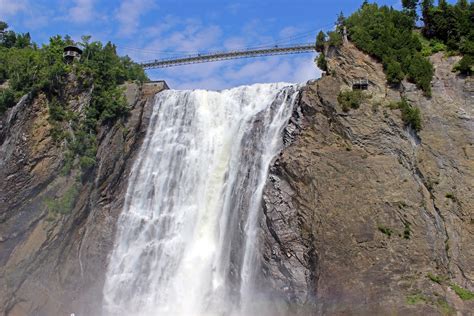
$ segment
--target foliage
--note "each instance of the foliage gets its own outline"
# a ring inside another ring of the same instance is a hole
[[[348,112],[351,108],[355,109],[359,108],[360,104],[362,103],[363,99],[362,91],[358,90],[355,90],[351,91],[341,91],[339,94],[337,99],[340,105],[341,105],[344,112]]]
[[[66,214],[70,213],[74,206],[77,197],[79,193],[79,191],[76,184],[74,184],[59,198],[45,198],[45,204],[49,212],[61,214]]]
[[[452,283],[450,286],[455,292],[462,300],[470,300],[474,299],[474,292],[468,290],[461,287],[456,284]]]
[[[327,42],[330,47],[337,47],[341,46],[343,42],[343,38],[341,34],[340,33],[335,31],[330,31],[332,32],[328,32],[328,42]]]
[[[432,64],[424,57],[421,54],[417,53],[409,59],[409,64],[407,70],[408,79],[416,83],[417,87],[425,91],[425,94],[429,96],[431,95],[431,82],[434,72]]]
[[[455,66],[453,70],[455,71],[459,71],[461,74],[470,76],[473,74],[474,70],[474,55],[465,55]]]
[[[71,65],[64,63],[62,54],[65,46],[74,44],[69,36],[62,37],[58,36],[51,37],[49,43],[44,45],[40,48],[32,42],[28,33],[18,34],[8,30],[0,43],[0,83],[8,80],[9,90],[0,93],[0,115],[23,95],[29,93],[35,94],[42,93],[47,97],[53,136],[56,141],[66,140],[69,156],[66,162],[67,170],[77,156],[82,169],[89,169],[95,164],[96,144],[96,132],[98,124],[106,124],[126,115],[129,111],[125,97],[120,85],[127,81],[138,81],[142,82],[148,79],[142,68],[131,60],[128,56],[122,57],[117,55],[115,45],[109,42],[104,45],[99,42],[90,42],[90,36],[84,36],[79,44],[83,49],[83,54],[81,60]],[[67,109],[68,97],[66,88],[72,77],[76,78],[82,90],[91,90],[91,99],[85,110],[85,116],[78,115]],[[0,28],[7,29],[8,25],[0,20]]]
[[[321,53],[325,51],[324,50],[326,40],[326,36],[324,32],[322,31],[320,31],[317,36],[316,41],[316,51]]]
[[[412,305],[414,305],[420,303],[426,303],[427,301],[426,297],[420,293],[418,293],[416,294],[408,295],[407,298],[407,304]]]
[[[402,67],[400,63],[394,60],[391,60],[386,66],[386,68],[387,82],[391,84],[400,84],[403,79],[404,79],[405,75],[403,72]]]
[[[436,302],[436,304],[439,308],[442,311],[443,315],[454,315],[456,311],[445,299],[441,298],[439,298]]]
[[[439,1],[438,6],[435,7],[432,0],[423,0],[421,4],[424,25],[422,30],[425,37],[429,39],[438,41],[446,45],[447,49],[464,55],[460,63],[457,64],[453,70],[458,71],[465,75],[472,75],[472,70],[474,66],[474,3],[469,3],[465,0],[460,0],[454,5],[449,4],[445,1]]]
[[[324,54],[322,53],[320,53],[319,57],[318,55],[317,64],[318,68],[322,70],[322,71],[326,71],[328,70],[327,66],[327,62]]]
[[[427,276],[430,280],[436,283],[441,284],[445,281],[446,281],[446,277],[440,276],[438,275],[434,275],[430,273],[428,273]]]
[[[0,90],[0,115],[4,112],[9,108],[14,106],[15,104],[15,97],[13,91],[10,89],[6,89],[8,90]]]
[[[422,47],[419,38],[413,31],[414,24],[413,17],[405,12],[401,12],[389,7],[366,3],[356,12],[349,17],[346,22],[350,38],[360,49],[374,56],[383,62],[389,83],[395,84],[400,82],[403,78],[405,74],[422,89],[429,94],[430,90],[430,84],[433,71],[430,63],[420,54]]]
[[[421,130],[421,114],[419,109],[415,107],[408,103],[407,99],[403,99],[399,102],[395,103],[392,103],[388,106],[392,109],[400,109],[402,114],[402,119],[407,126],[410,126],[417,131],[417,132]]]

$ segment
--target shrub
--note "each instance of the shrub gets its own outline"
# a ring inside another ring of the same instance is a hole
[[[7,90],[0,91],[0,115],[8,109],[8,108],[12,107],[16,104],[15,100],[15,96],[13,91],[11,89],[7,89]]]
[[[432,77],[434,72],[432,64],[425,58],[420,55],[421,54],[417,54],[412,57],[409,63],[408,70],[408,79],[415,83],[416,83],[417,87],[423,90],[427,95],[431,95],[431,83]]]
[[[344,112],[348,112],[351,108],[354,109],[360,108],[359,107],[363,100],[363,96],[361,91],[359,90],[355,90],[351,91],[341,91],[339,94],[337,99],[340,105],[341,105]]]
[[[459,71],[461,74],[465,75],[470,76],[473,74],[474,70],[474,56],[470,55],[465,55],[455,66],[453,70],[455,71]]]
[[[406,99],[402,99],[401,101],[396,103],[393,102],[388,106],[392,109],[400,109],[402,114],[402,120],[404,121],[405,125],[410,126],[417,131],[417,132],[421,130],[421,114],[419,109],[409,104]]]
[[[328,33],[329,38],[328,41],[328,45],[334,47],[338,47],[342,45],[343,41],[342,35],[338,32],[334,31]]]
[[[430,280],[436,283],[441,284],[445,281],[446,281],[446,277],[435,275],[434,275],[430,273],[428,273],[427,276]]]
[[[328,70],[327,66],[327,62],[324,54],[322,53],[320,53],[319,57],[318,55],[317,63],[318,69],[319,67],[322,71],[326,71]]]
[[[402,70],[401,64],[399,62],[392,60],[393,61],[389,62],[386,68],[387,79],[388,83],[393,84],[400,84],[404,77],[405,76]]]
[[[77,197],[79,193],[78,189],[74,183],[61,197],[53,199],[54,198],[49,198],[45,199],[45,204],[48,210],[53,213],[66,214],[70,213],[74,206]]]
[[[322,31],[320,31],[317,36],[316,41],[315,48],[316,46],[316,51],[321,53],[324,52],[324,48],[326,40],[326,36],[324,32]]]

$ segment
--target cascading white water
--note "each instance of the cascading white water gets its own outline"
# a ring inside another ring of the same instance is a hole
[[[104,314],[140,316],[165,315],[181,316],[204,315],[242,315],[249,309],[255,273],[258,266],[258,248],[257,225],[263,188],[271,161],[280,148],[283,129],[290,116],[297,94],[296,87],[279,83],[245,86],[219,92],[205,91],[163,91],[156,96],[154,108],[146,136],[130,178],[124,208],[118,223],[115,245],[110,258],[104,289]]]

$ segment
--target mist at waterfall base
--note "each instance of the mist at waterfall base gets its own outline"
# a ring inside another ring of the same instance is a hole
[[[281,148],[283,130],[290,117],[298,94],[296,86],[281,83],[244,86],[218,92],[201,90],[187,91],[167,90],[157,94],[147,133],[131,173],[124,208],[118,222],[116,240],[110,259],[103,292],[103,315],[164,316],[228,315],[277,315],[282,313],[267,293],[262,292],[256,281],[260,272],[259,233],[258,223],[261,212],[262,194],[271,161]]]

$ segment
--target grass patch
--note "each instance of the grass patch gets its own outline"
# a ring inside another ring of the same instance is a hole
[[[417,293],[417,294],[408,295],[406,298],[407,302],[407,304],[412,305],[423,303],[423,304],[427,302],[427,298],[423,295],[421,293]]]
[[[438,299],[436,302],[436,304],[441,311],[443,315],[454,315],[456,311],[455,310],[446,300],[442,299]]]
[[[46,198],[44,203],[49,212],[57,214],[69,214],[72,210],[74,206],[77,197],[79,193],[79,191],[76,184],[75,184],[70,188],[60,197],[55,199],[53,198]]]
[[[435,275],[430,273],[428,273],[427,276],[430,280],[441,285],[445,280],[446,282],[446,277],[444,276]]]
[[[468,291],[470,290],[465,289],[458,285],[454,283],[453,282],[450,286],[455,292],[462,300],[470,300],[474,299],[474,292]]]
[[[358,90],[355,90],[351,91],[341,91],[339,94],[337,99],[340,105],[341,105],[344,112],[348,112],[351,109],[355,109],[359,108],[364,98],[362,91]]]

